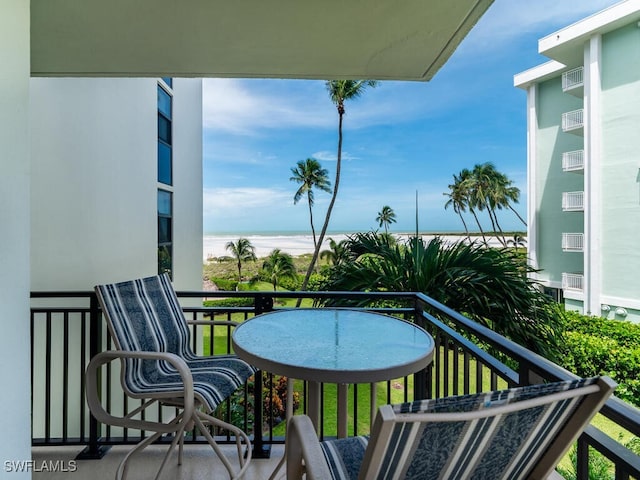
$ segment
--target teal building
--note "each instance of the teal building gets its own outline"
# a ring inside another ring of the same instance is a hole
[[[539,40],[539,52],[549,58],[548,62],[514,76],[514,85],[527,92],[528,209],[528,243],[531,265],[540,271],[535,275],[546,289],[569,309],[603,317],[640,322],[640,1],[626,0],[584,19]]]

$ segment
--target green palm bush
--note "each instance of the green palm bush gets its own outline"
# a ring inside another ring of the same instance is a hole
[[[426,243],[421,239],[414,237],[405,242],[390,242],[386,236],[369,232],[352,235],[345,244],[346,258],[329,269],[323,288],[327,290],[350,291],[394,291],[421,292],[535,352],[551,359],[555,358],[563,329],[563,314],[550,298],[542,293],[535,282],[526,276],[532,270],[512,248],[488,248],[481,244],[460,242],[447,245],[437,237]]]

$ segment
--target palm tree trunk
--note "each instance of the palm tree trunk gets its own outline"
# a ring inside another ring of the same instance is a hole
[[[514,208],[509,204],[508,205],[509,209],[513,212],[524,225],[524,226],[528,226],[526,222]]]
[[[339,116],[338,137],[338,144],[336,168],[335,182],[334,183],[333,192],[325,217],[324,223],[319,236],[318,241],[315,247],[311,262],[306,273],[301,289],[302,291],[306,290],[310,277],[315,268],[321,246],[323,242],[330,221],[331,213],[335,203],[339,187],[341,168],[341,153],[343,137],[342,126],[343,122],[344,108],[341,104],[338,107]],[[302,298],[298,299],[297,306],[299,306]]]
[[[503,246],[506,247],[507,245],[507,240],[498,221],[497,215],[495,211],[493,211],[493,214],[495,219],[495,223],[497,228],[500,233],[502,238],[501,239],[499,238]]]
[[[458,209],[458,214],[463,224],[468,241],[471,242],[471,241],[468,228],[463,216],[461,212]]]
[[[475,214],[475,210],[472,208],[470,208],[470,212],[471,212],[474,218],[482,236],[483,240],[484,243],[487,244],[487,240],[486,239],[485,234],[482,228],[476,213]]]
[[[312,207],[310,199],[308,199],[309,212],[310,218],[310,224],[313,238],[314,248],[315,249],[317,245],[316,237],[316,233],[314,227],[313,216],[312,211]]]

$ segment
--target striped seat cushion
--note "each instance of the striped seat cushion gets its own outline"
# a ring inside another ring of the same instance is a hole
[[[364,455],[368,442],[368,437],[359,436],[335,440],[325,441],[320,444],[324,455],[334,480],[357,480]]]
[[[168,275],[163,275],[95,287],[100,298],[117,348],[128,351],[148,351],[173,353],[185,360],[192,372],[196,397],[209,411],[213,410],[251,376],[256,372],[255,368],[233,355],[197,357],[189,345],[189,329]],[[180,377],[172,366],[165,362],[131,359],[125,362],[125,371],[123,377],[124,386],[131,394],[143,396],[157,392],[182,392],[182,383]]]
[[[580,402],[582,397],[576,397],[506,414],[467,421],[439,422],[397,422],[393,428],[389,444],[382,455],[382,466],[375,479],[516,479],[525,478],[559,430]],[[486,409],[592,384],[598,380],[591,378],[572,381],[543,384],[493,392],[412,402],[392,406],[396,414],[415,413],[466,412]],[[323,448],[334,479],[356,479],[364,453],[355,448],[353,443],[341,440],[324,443]],[[370,441],[385,441],[385,438]]]

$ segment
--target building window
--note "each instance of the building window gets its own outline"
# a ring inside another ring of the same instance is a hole
[[[170,77],[161,77],[163,81],[164,81],[166,85],[172,88],[172,78]]]
[[[158,172],[158,182],[168,185],[172,185],[172,96],[160,85],[157,86],[158,119],[158,150],[157,154]]]
[[[157,201],[158,223],[158,274],[167,273],[171,276],[173,271],[172,250],[173,231],[172,224],[172,193],[168,191],[159,189]]]
[[[548,295],[550,297],[555,301],[559,303],[563,303],[564,299],[563,290],[558,288],[548,287],[544,286],[543,289],[544,294]]]

